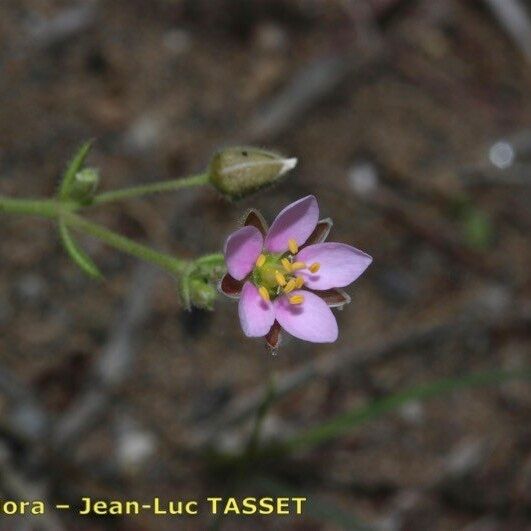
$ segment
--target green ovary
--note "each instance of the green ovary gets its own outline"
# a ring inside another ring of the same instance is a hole
[[[284,272],[284,269],[280,262],[280,257],[272,255],[265,255],[266,259],[263,265],[255,267],[252,274],[253,282],[258,287],[264,286],[269,291],[271,295],[276,295],[278,284],[276,277],[276,271]]]

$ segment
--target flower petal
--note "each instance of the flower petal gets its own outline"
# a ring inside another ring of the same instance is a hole
[[[241,280],[247,276],[251,271],[256,260],[262,251],[263,243],[263,238],[260,232],[256,227],[250,226],[245,226],[231,234],[227,239],[225,244],[224,253],[228,271],[231,276],[237,280]]]
[[[247,337],[261,337],[266,335],[271,328],[275,320],[275,316],[272,302],[265,302],[260,295],[255,285],[250,282],[246,282],[243,287],[238,306],[240,322],[244,333]]]
[[[227,272],[219,282],[218,287],[219,291],[226,296],[231,298],[238,299],[240,295],[243,285],[243,281],[236,280]]]
[[[253,226],[257,228],[261,232],[264,237],[268,231],[268,227],[267,223],[260,212],[254,209],[250,209],[244,218],[243,226]]]
[[[288,250],[288,241],[293,238],[300,247],[304,244],[315,228],[319,217],[319,210],[316,198],[311,194],[285,207],[279,214],[274,221],[269,230],[265,240],[265,247],[269,252],[282,253]]]
[[[316,262],[320,264],[320,268],[315,274],[305,269],[299,271],[299,274],[303,276],[306,286],[311,289],[324,290],[336,287],[343,287],[348,285],[354,281],[365,271],[372,261],[371,257],[365,253],[351,246],[345,244],[329,242],[308,246],[301,250],[295,260],[304,262],[309,266]]]
[[[338,328],[336,319],[329,307],[320,297],[315,294],[305,290],[298,290],[291,293],[289,296],[298,295],[303,295],[304,301],[300,304],[295,305],[290,303],[287,296],[280,296],[274,302],[275,312],[275,316],[282,328],[292,335],[300,339],[317,343],[325,343],[337,341],[338,333]]]

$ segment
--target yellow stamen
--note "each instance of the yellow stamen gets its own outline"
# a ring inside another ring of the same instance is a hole
[[[288,246],[289,250],[293,255],[297,254],[299,249],[296,240],[292,239],[289,239],[288,242]]]
[[[289,293],[295,289],[297,284],[296,280],[292,278],[292,279],[289,280],[284,288],[284,292],[287,293]]]
[[[291,266],[291,264],[287,258],[282,258],[281,261],[281,263],[284,268],[288,273],[292,271]]]
[[[304,279],[301,277],[296,277],[295,284],[296,282],[295,286],[298,290],[299,289],[304,285]]]
[[[270,296],[268,291],[264,286],[260,286],[258,290],[260,295],[265,302],[270,302]]]
[[[320,264],[316,262],[309,267],[309,269],[311,273],[315,273],[319,271],[320,267]]]
[[[263,266],[266,260],[266,256],[264,254],[260,254],[256,261],[256,266],[260,267]]]
[[[275,278],[277,282],[280,286],[284,286],[286,285],[286,281],[285,277],[280,271],[276,271],[275,274]]]
[[[307,268],[306,267],[306,265],[304,262],[298,261],[291,264],[292,271],[294,271]]]
[[[289,298],[289,303],[294,305],[298,305],[304,302],[304,297],[301,295],[294,295]]]

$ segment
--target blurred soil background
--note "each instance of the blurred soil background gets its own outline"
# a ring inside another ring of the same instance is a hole
[[[182,257],[217,251],[247,207],[258,206],[269,220],[287,203],[311,192],[318,197],[322,215],[334,217],[333,239],[354,244],[375,257],[370,270],[349,290],[353,300],[338,316],[341,334],[337,344],[321,346],[286,339],[277,357],[271,357],[260,342],[242,337],[235,303],[219,298],[214,312],[181,310],[174,280],[88,238],[82,241],[107,278],[101,284],[88,279],[67,259],[51,222],[2,216],[0,235],[0,499],[44,496],[50,502],[76,503],[82,495],[111,499],[187,499],[221,495],[298,494],[309,497],[312,512],[300,517],[166,519],[149,516],[85,519],[51,511],[39,520],[0,517],[0,529],[136,530],[197,529],[344,529],[514,531],[531,529],[531,390],[526,381],[459,391],[428,401],[415,401],[326,442],[264,460],[247,454],[256,409],[267,390],[267,373],[272,370],[282,395],[271,407],[261,425],[260,444],[282,440],[338,415],[405,389],[481,371],[524,367],[530,358],[531,166],[531,6],[521,1],[395,0],[144,0],[87,1],[3,0],[0,4],[0,194],[15,197],[53,195],[66,162],[84,139],[97,139],[89,162],[101,169],[105,190],[201,172],[215,148],[240,143],[276,148],[301,161],[293,174],[272,190],[231,205],[206,188],[97,208],[89,215],[116,231]]]

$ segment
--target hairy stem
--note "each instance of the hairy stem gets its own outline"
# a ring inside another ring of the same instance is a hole
[[[86,234],[94,237],[116,249],[145,261],[150,262],[173,274],[180,274],[189,263],[189,262],[174,257],[157,251],[114,232],[73,213],[69,212],[63,214],[62,219],[72,228]]]
[[[57,218],[59,214],[59,203],[54,200],[13,199],[0,196],[0,213],[14,214],[35,216],[53,219]],[[60,206],[65,210],[70,210],[69,205],[64,203]]]
[[[198,186],[208,184],[209,178],[207,172],[187,177],[173,180],[164,181],[128,188],[102,193],[96,196],[91,204],[95,205],[127,199],[139,197],[150,194],[172,191],[175,191],[184,188]]]
[[[116,233],[84,218],[74,213],[78,205],[71,203],[67,203],[51,200],[15,199],[0,197],[0,213],[36,216],[56,220],[61,219],[70,227],[100,240],[114,248],[148,262],[152,263],[173,274],[181,274],[189,262],[154,250],[148,247]]]

